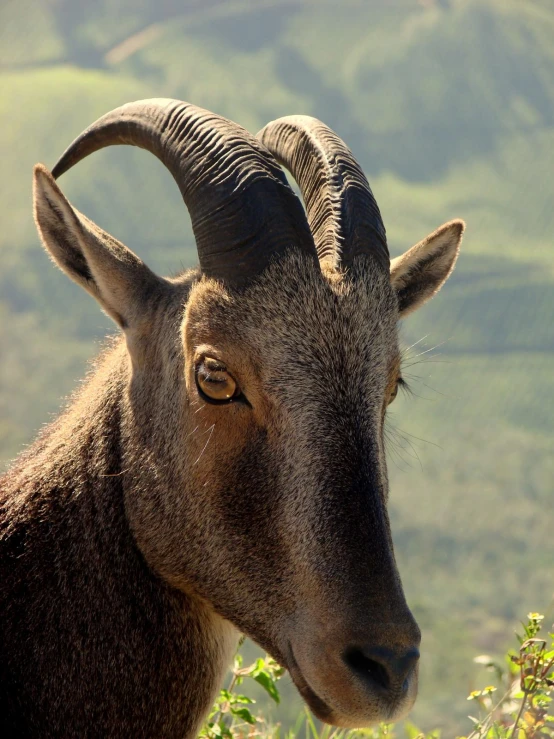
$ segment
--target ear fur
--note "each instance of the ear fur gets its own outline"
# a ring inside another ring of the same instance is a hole
[[[404,317],[421,306],[436,294],[450,275],[453,269],[458,256],[465,225],[463,220],[454,220],[444,224],[401,256],[391,260],[391,283],[397,294],[400,316]]]
[[[95,297],[105,311],[121,328],[125,329],[142,317],[149,295],[163,287],[164,281],[153,273],[134,253],[71,206],[59,188],[50,172],[41,163],[34,167],[34,215],[37,228],[43,244],[55,263],[72,279]]]

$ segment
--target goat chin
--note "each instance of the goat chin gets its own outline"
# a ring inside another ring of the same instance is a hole
[[[417,695],[418,677],[417,660],[411,660],[402,673],[394,676],[389,669],[390,679],[384,684],[370,675],[355,671],[342,659],[336,660],[330,659],[327,652],[319,663],[302,663],[302,668],[291,647],[288,658],[289,670],[294,683],[311,710],[320,720],[328,724],[345,728],[361,728],[371,726],[382,721],[397,721],[407,714],[414,704]]]

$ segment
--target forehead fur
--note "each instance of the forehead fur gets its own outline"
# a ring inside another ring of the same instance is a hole
[[[211,280],[202,279],[192,291],[187,308],[186,323],[196,345],[207,344],[235,354],[237,350],[256,366],[262,379],[269,383],[280,384],[280,379],[289,387],[291,376],[309,374],[311,382],[324,381],[329,391],[329,383],[344,383],[345,376],[352,382],[368,380],[369,384],[380,386],[386,382],[389,369],[398,359],[397,329],[398,311],[396,299],[387,274],[375,267],[371,260],[359,257],[354,266],[343,272],[320,266],[303,256],[292,253],[269,268],[256,282],[239,292],[234,292]]]

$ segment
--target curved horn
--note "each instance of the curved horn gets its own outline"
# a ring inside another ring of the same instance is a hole
[[[271,122],[256,135],[281,164],[289,170],[299,185],[306,207],[308,219],[314,238],[320,260],[329,259],[336,266],[349,264],[354,257],[361,254],[372,254],[378,264],[388,271],[390,262],[385,230],[378,206],[365,176],[349,148],[333,131],[316,118],[305,116],[287,116]]]
[[[288,185],[284,173],[264,147],[248,132],[237,124],[194,105],[171,99],[149,99],[124,105],[104,115],[83,132],[68,148],[54,167],[52,174],[57,178],[86,156],[102,148],[116,144],[134,145],[146,149],[157,156],[170,171],[177,183],[190,214],[202,272],[209,276],[240,284],[260,273],[269,262],[293,246],[317,258],[314,244],[301,203]]]

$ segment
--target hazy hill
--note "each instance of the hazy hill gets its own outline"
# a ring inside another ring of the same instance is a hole
[[[5,0],[0,7],[1,227],[0,236],[0,459],[8,460],[60,404],[111,324],[86,295],[52,267],[39,247],[31,215],[30,189],[32,164],[40,160],[51,166],[75,135],[108,109],[134,99],[164,95],[189,100],[231,117],[255,132],[271,118],[296,112],[318,115],[344,137],[364,166],[381,207],[394,255],[452,216],[465,218],[469,226],[457,272],[439,299],[409,320],[403,329],[407,345],[428,336],[408,353],[405,372],[417,396],[398,401],[390,423],[408,434],[390,442],[394,530],[405,586],[425,629],[423,688],[415,715],[430,725],[442,722],[450,729],[465,714],[473,651],[500,649],[514,618],[530,608],[545,608],[553,589],[554,538],[546,511],[551,508],[554,375],[554,4],[549,0],[346,0],[342,2],[122,0]],[[63,177],[62,188],[78,207],[137,251],[152,267],[166,273],[196,261],[188,218],[172,179],[149,154],[125,149],[102,151]],[[440,352],[414,356],[438,343]],[[529,562],[542,563],[530,577]]]

